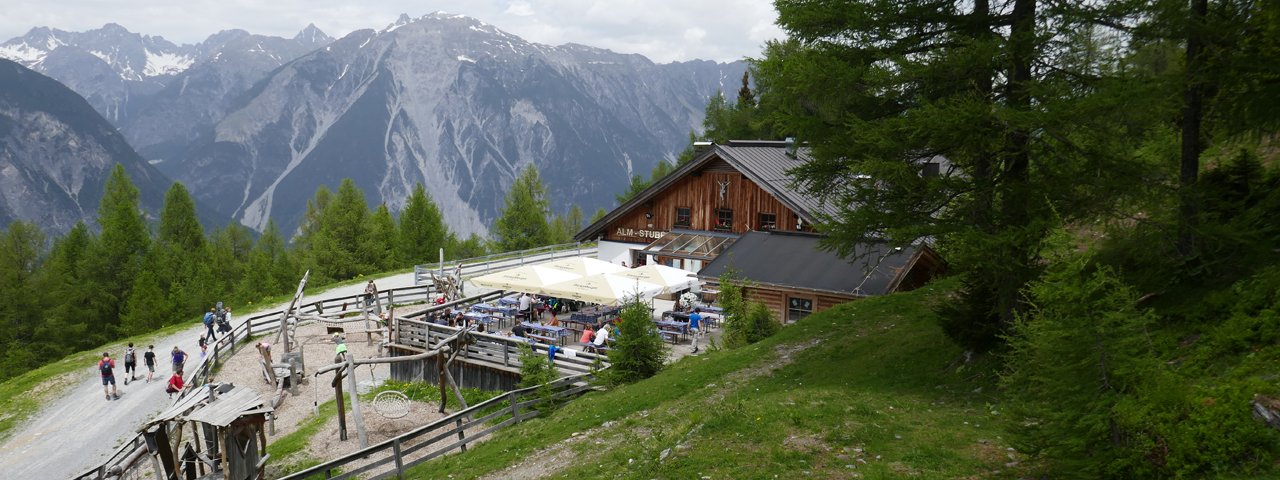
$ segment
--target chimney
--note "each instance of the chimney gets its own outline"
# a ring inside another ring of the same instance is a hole
[[[695,156],[700,154],[710,149],[714,142],[706,141],[694,141],[693,144],[693,151]]]
[[[797,158],[797,154],[796,141],[795,137],[786,137],[785,140],[786,155],[791,158]]]

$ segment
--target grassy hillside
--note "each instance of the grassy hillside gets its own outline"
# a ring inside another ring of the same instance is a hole
[[[509,429],[459,455],[429,462],[414,470],[413,478],[444,478],[553,476],[571,478],[882,478],[1017,478],[1020,468],[998,429],[1000,411],[995,402],[993,365],[984,361],[964,366],[961,351],[946,340],[936,323],[930,304],[946,300],[956,284],[946,280],[916,292],[853,302],[809,317],[766,341],[746,348],[685,358],[651,379],[606,392],[588,394],[549,415]]]

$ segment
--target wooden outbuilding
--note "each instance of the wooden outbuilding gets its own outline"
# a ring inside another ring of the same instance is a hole
[[[925,245],[894,246],[874,243],[856,245],[850,259],[842,258],[820,246],[821,237],[814,234],[774,232],[747,232],[699,273],[700,280],[715,283],[728,271],[745,282],[743,293],[746,300],[763,303],[782,323],[791,323],[811,314],[854,299],[915,289],[945,271],[945,264],[933,250]]]
[[[158,478],[173,480],[184,479],[211,479],[244,480],[265,478],[266,444],[264,425],[272,409],[254,391],[229,384],[222,384],[191,391],[145,425],[143,431],[150,452],[158,458]]]

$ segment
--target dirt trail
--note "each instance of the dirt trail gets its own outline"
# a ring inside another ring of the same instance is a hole
[[[119,447],[135,435],[139,427],[171,402],[165,391],[165,382],[171,374],[167,353],[176,345],[193,356],[188,361],[188,371],[199,358],[198,338],[205,328],[196,321],[188,330],[158,340],[155,344],[158,357],[156,381],[124,384],[122,352],[111,352],[117,360],[117,387],[121,398],[108,402],[104,397],[100,378],[94,365],[86,365],[78,380],[22,426],[14,430],[9,438],[0,445],[0,470],[5,478],[37,478],[60,479],[73,477],[101,464]],[[307,298],[320,298],[350,295],[363,292],[363,283],[317,292],[307,291]],[[375,280],[381,289],[412,286],[412,272]],[[279,305],[253,312],[238,312],[236,323],[261,312],[282,309],[288,305]]]

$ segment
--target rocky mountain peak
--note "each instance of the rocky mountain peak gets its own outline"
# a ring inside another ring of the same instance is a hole
[[[304,43],[316,45],[324,45],[332,42],[333,38],[328,35],[317,27],[314,23],[310,23],[292,38],[295,40]]]

